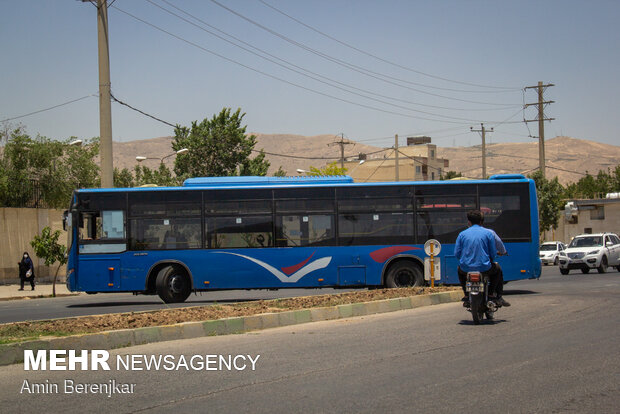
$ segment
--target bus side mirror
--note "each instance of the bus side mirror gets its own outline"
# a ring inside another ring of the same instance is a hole
[[[67,228],[68,210],[65,210],[63,213],[63,230],[66,231],[67,231]]]

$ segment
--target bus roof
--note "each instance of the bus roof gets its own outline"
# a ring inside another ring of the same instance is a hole
[[[137,191],[151,191],[201,189],[229,189],[252,188],[288,188],[302,186],[312,186],[316,187],[327,186],[350,186],[415,185],[427,185],[482,184],[500,181],[523,182],[530,181],[525,176],[518,174],[500,174],[491,176],[488,180],[477,179],[469,180],[421,181],[377,182],[372,183],[356,182],[349,176],[318,176],[262,177],[258,176],[208,177],[191,178],[184,181],[183,186],[167,187],[150,187],[112,188],[91,188],[75,190],[79,192],[104,192]]]
[[[230,176],[228,177],[203,177],[191,178],[184,181],[183,186],[188,187],[241,187],[263,185],[297,185],[320,184],[330,184],[353,183],[352,177],[348,176],[295,176],[277,177],[255,176]]]

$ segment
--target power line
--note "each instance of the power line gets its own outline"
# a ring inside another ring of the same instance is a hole
[[[252,152],[259,153],[263,153],[267,155],[276,156],[286,158],[298,159],[315,160],[338,160],[338,157],[314,157],[296,156],[285,154],[281,154],[269,152],[261,150],[252,149]],[[127,107],[141,114],[151,118],[165,124],[176,128],[178,124],[176,125],[158,118],[115,98],[113,94],[111,94],[113,100],[118,103]],[[386,151],[384,149],[366,154],[369,155],[374,154],[379,152]]]
[[[230,62],[273,79],[310,92],[333,99],[353,105],[385,113],[408,118],[425,120],[463,125],[467,123],[461,122],[421,117],[388,110],[364,104],[335,96],[283,79],[232,59],[203,47],[193,42],[172,33],[160,27],[115,6],[111,7],[129,16],[138,21],[192,46]]]
[[[373,58],[383,62],[405,70],[432,78],[448,82],[465,85],[484,88],[499,89],[507,91],[512,91],[519,90],[522,88],[505,87],[491,86],[465,82],[448,79],[413,69],[390,61],[358,48],[342,41],[319,30],[301,21],[270,4],[262,0],[259,0],[259,2],[288,18],[317,33],[346,47]],[[497,91],[464,91],[419,84],[418,85],[443,90],[476,93],[492,93]]]
[[[295,159],[318,160],[336,160],[341,159],[338,157],[314,157],[300,156],[296,156],[284,154],[280,154],[269,152],[263,150],[259,150],[253,149],[252,152],[261,153],[261,152],[267,155],[277,156],[279,157]],[[365,153],[365,155],[373,155],[382,152],[386,151],[388,149],[380,149],[380,150],[368,153]]]
[[[384,158],[382,162],[377,166],[370,176],[367,177],[364,182],[368,182],[374,175],[383,165],[387,159],[388,158]]]
[[[14,120],[22,118],[47,111],[60,107],[76,102],[83,100],[90,97],[97,97],[97,94],[91,94],[59,104],[39,110],[25,114],[13,117],[0,120],[0,122],[5,122]]]
[[[262,150],[260,150],[252,149],[252,152],[259,153],[286,158],[296,159],[315,160],[337,160],[340,158],[338,157],[313,157],[297,156],[282,154],[273,153]]]
[[[568,170],[556,167],[551,167],[553,166],[546,165],[546,168],[562,171],[577,174],[587,176],[588,174],[576,171]]]
[[[419,106],[456,111],[492,111],[509,109],[509,107],[501,108],[475,108],[471,109],[463,108],[457,108],[425,104],[397,98],[353,86],[325,76],[294,64],[242,40],[200,19],[188,12],[172,4],[166,0],[161,0],[175,9],[197,21],[235,40],[272,58],[265,57],[249,49],[208,30],[165,8],[155,3],[151,0],[145,0],[153,5],[191,25],[243,50],[288,70],[337,89],[371,100],[398,108],[427,115],[443,118],[475,122],[479,122],[478,120],[456,117],[418,110],[389,102],[349,90],[344,88],[348,88],[368,94],[398,102],[406,103]],[[310,77],[307,73],[314,75]],[[440,122],[440,120],[430,120]],[[319,77],[325,80],[315,78]],[[521,105],[512,105],[517,106],[521,107]]]
[[[119,100],[111,93],[110,93],[112,100],[135,111],[160,122],[170,126],[174,128],[178,125],[174,125],[168,122],[149,114],[138,109],[124,102]]]
[[[341,60],[321,52],[294,40],[271,29],[214,0],[210,0],[211,2],[235,15],[244,20],[281,39],[331,62],[347,68],[354,71],[381,81],[417,92],[445,99],[463,102],[496,106],[511,106],[514,104],[504,104],[474,101],[445,96],[409,87],[389,80],[390,79],[400,82],[413,84],[411,82],[375,72]]]

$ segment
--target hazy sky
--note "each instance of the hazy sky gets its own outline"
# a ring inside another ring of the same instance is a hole
[[[556,102],[546,107],[546,115],[557,119],[546,123],[545,138],[564,135],[618,145],[620,22],[620,1],[608,1],[374,0],[116,0],[109,9],[110,57],[112,92],[118,99],[170,123],[186,125],[219,112],[223,107],[242,108],[249,132],[311,135],[344,133],[345,137],[375,146],[393,146],[393,136],[430,135],[439,146],[478,145],[480,135],[469,131],[483,122],[496,131],[488,136],[490,142],[532,142],[528,135],[538,135],[537,122],[526,125],[521,121],[536,117],[535,107],[522,111],[522,104],[537,101],[535,90],[522,91],[540,81],[557,85],[546,90],[545,98]],[[30,134],[62,139],[72,136],[87,138],[99,135],[96,9],[91,3],[74,0],[0,0],[0,121],[86,97],[76,102],[9,122],[22,123]],[[113,140],[125,141],[171,135],[172,128],[113,102]]]

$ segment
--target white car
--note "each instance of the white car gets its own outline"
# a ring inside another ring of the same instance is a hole
[[[543,265],[550,265],[548,264],[558,265],[561,256],[565,256],[564,252],[566,247],[563,242],[555,241],[547,242],[540,245],[539,254],[541,261]]]
[[[560,255],[559,264],[560,272],[565,275],[572,269],[580,269],[583,273],[587,273],[592,269],[596,269],[600,273],[605,273],[610,265],[616,268],[620,272],[620,239],[616,234],[610,233],[601,233],[597,234],[584,234],[575,237],[568,246],[566,250],[566,257]]]

